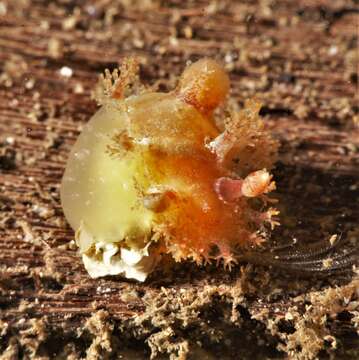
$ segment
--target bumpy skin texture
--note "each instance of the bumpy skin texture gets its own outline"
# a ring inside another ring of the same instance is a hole
[[[200,264],[213,259],[223,259],[225,265],[230,265],[235,259],[234,252],[237,247],[257,244],[264,240],[264,223],[277,224],[271,217],[277,214],[275,210],[259,211],[267,202],[266,193],[275,188],[270,175],[264,167],[270,168],[275,157],[277,143],[270,137],[258,115],[259,105],[252,100],[240,114],[231,114],[222,133],[216,126],[212,114],[214,109],[223,102],[229,89],[229,79],[221,67],[213,60],[203,59],[188,67],[184,72],[175,91],[167,94],[148,92],[126,98],[119,98],[119,94],[125,94],[123,75],[118,83],[113,83],[113,93],[89,122],[72,149],[62,183],[61,196],[65,214],[72,227],[77,231],[77,240],[84,258],[85,266],[93,277],[119,273],[142,280],[153,268],[162,254],[169,253],[175,260],[190,259]],[[250,175],[248,170],[259,170]],[[101,271],[96,271],[96,267],[102,267]],[[260,199],[257,204],[252,198]],[[267,147],[262,153],[261,146]]]

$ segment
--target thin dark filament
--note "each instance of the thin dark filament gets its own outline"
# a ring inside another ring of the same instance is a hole
[[[355,266],[359,266],[359,248],[343,248],[343,241],[340,239],[333,244],[327,245],[327,243],[321,242],[314,245],[306,246],[296,246],[295,244],[287,245],[268,250],[262,252],[252,251],[240,255],[241,259],[255,264],[269,266],[290,271],[301,273],[318,273],[323,274],[337,272],[343,272],[350,271]]]

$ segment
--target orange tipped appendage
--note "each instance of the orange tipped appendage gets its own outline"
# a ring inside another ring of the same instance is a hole
[[[210,114],[218,105],[224,101],[229,91],[230,84],[228,76],[224,70],[216,61],[209,59],[202,59],[192,64],[186,68],[181,77],[177,91],[179,95],[186,103],[190,104],[203,114]]]

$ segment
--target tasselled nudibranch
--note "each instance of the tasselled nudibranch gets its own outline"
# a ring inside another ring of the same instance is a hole
[[[221,126],[215,119],[214,110],[225,102],[230,86],[229,77],[218,63],[210,59],[203,59],[188,66],[184,71],[176,88],[167,94],[146,89],[126,97],[134,74],[134,60],[128,59],[122,66],[120,75],[106,77],[107,85],[101,107],[85,126],[70,153],[61,185],[61,201],[66,218],[76,233],[76,241],[88,273],[94,278],[109,275],[120,275],[142,281],[152,272],[164,254],[172,256],[175,261],[189,260],[201,264],[215,260],[222,261],[227,268],[236,261],[235,250],[258,245],[265,240],[266,229],[277,224],[275,217],[278,213],[267,194],[276,188],[270,171],[276,158],[278,143],[272,138],[259,114],[260,104],[254,100],[247,101],[243,110],[227,112]]]

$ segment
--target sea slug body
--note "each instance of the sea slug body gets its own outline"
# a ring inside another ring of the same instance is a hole
[[[269,171],[275,161],[278,144],[270,135],[258,113],[261,106],[254,100],[247,101],[243,111],[229,113],[222,128],[215,120],[214,111],[225,102],[229,89],[229,77],[218,63],[209,59],[202,59],[186,68],[175,91],[163,93],[147,90],[125,97],[134,73],[133,59],[125,61],[120,74],[116,73],[112,78],[107,72],[105,96],[101,99],[103,105],[87,124],[73,147],[68,160],[61,186],[61,201],[66,218],[76,233],[76,240],[86,268],[91,277],[120,274],[143,282],[159,263],[163,254],[170,254],[175,261],[191,260],[199,264],[213,260],[222,260],[226,266],[235,260],[234,249],[256,245],[265,240],[266,223],[274,227],[276,210],[266,208],[268,192],[274,190],[275,184]]]

